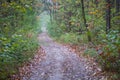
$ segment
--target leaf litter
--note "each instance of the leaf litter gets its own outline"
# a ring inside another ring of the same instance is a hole
[[[41,33],[38,37],[39,41],[41,45],[39,46],[41,46],[38,50],[37,54],[35,54],[34,59],[33,59],[28,63],[23,66],[24,67],[19,68],[19,74],[13,76],[12,80],[107,80],[107,78],[103,75],[101,68],[92,60],[94,59],[89,58],[89,59],[82,56],[78,55],[78,52],[82,54],[82,53],[84,49],[82,46],[81,51],[76,52],[76,49],[70,47],[65,45],[63,45],[54,41],[49,37],[47,33]]]

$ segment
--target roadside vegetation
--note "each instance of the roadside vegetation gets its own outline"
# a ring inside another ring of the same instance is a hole
[[[23,0],[3,0],[1,1],[0,2],[0,80],[7,80],[9,79],[11,75],[18,73],[19,67],[24,63],[32,58],[35,52],[38,47],[37,34],[41,32],[39,24],[39,19],[38,12],[36,12],[37,8],[35,5],[36,3],[36,1],[30,0],[29,1]],[[34,7],[33,5],[34,3]]]

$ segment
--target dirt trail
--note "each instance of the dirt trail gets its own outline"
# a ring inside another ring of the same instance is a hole
[[[105,80],[101,78],[103,77],[99,77],[91,76],[94,74],[93,71],[88,70],[86,67],[87,64],[86,63],[84,59],[82,58],[80,58],[73,52],[68,48],[67,47],[57,43],[52,40],[47,34],[47,33],[44,32],[40,34],[38,38],[42,48],[43,48],[43,49],[45,53],[44,59],[39,61],[39,60],[36,61],[38,61],[37,64],[33,65],[32,64],[30,68],[31,72],[29,76],[30,77],[26,76],[22,77],[22,80]],[[33,61],[32,63],[37,63]],[[39,57],[37,57],[38,59],[39,59]]]
[[[93,76],[93,74],[97,72],[97,70],[95,70],[96,72],[92,71],[91,66],[89,69],[88,65],[89,66],[86,62],[85,58],[81,57],[81,58],[77,55],[69,48],[58,43],[54,41],[48,36],[46,28],[47,24],[48,23],[44,21],[48,18],[46,18],[41,21],[43,23],[40,25],[44,26],[40,29],[42,29],[43,33],[39,34],[38,39],[41,47],[43,51],[42,54],[45,55],[41,57],[41,50],[38,51],[38,52],[35,56],[33,60],[26,66],[21,69],[21,72],[24,72],[20,74],[21,78],[20,80],[106,80],[102,77],[104,76]],[[44,16],[43,17],[44,19]],[[27,70],[29,71],[26,71]]]

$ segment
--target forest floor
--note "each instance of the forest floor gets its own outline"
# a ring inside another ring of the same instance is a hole
[[[33,60],[32,60],[28,63],[22,67],[20,68],[19,79],[14,79],[17,80],[108,80],[104,77],[106,76],[101,75],[101,70],[96,63],[91,60],[88,60],[87,58],[77,55],[75,51],[71,48],[62,44],[56,42],[51,39],[46,32],[42,32],[44,33],[39,34],[38,38],[41,46],[38,51],[36,55],[35,55]]]

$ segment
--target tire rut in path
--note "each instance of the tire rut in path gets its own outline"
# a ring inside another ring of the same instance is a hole
[[[23,80],[101,80],[100,77],[92,77],[91,74],[94,74],[92,72],[88,71],[85,67],[86,64],[85,64],[84,60],[79,58],[75,53],[69,50],[70,49],[66,47],[53,41],[47,34],[48,33],[41,33],[38,38],[42,48],[43,48],[45,52],[45,56],[44,60],[43,60],[36,65],[34,66],[36,67],[31,67],[31,70],[32,72],[29,78],[28,77],[24,77]]]

